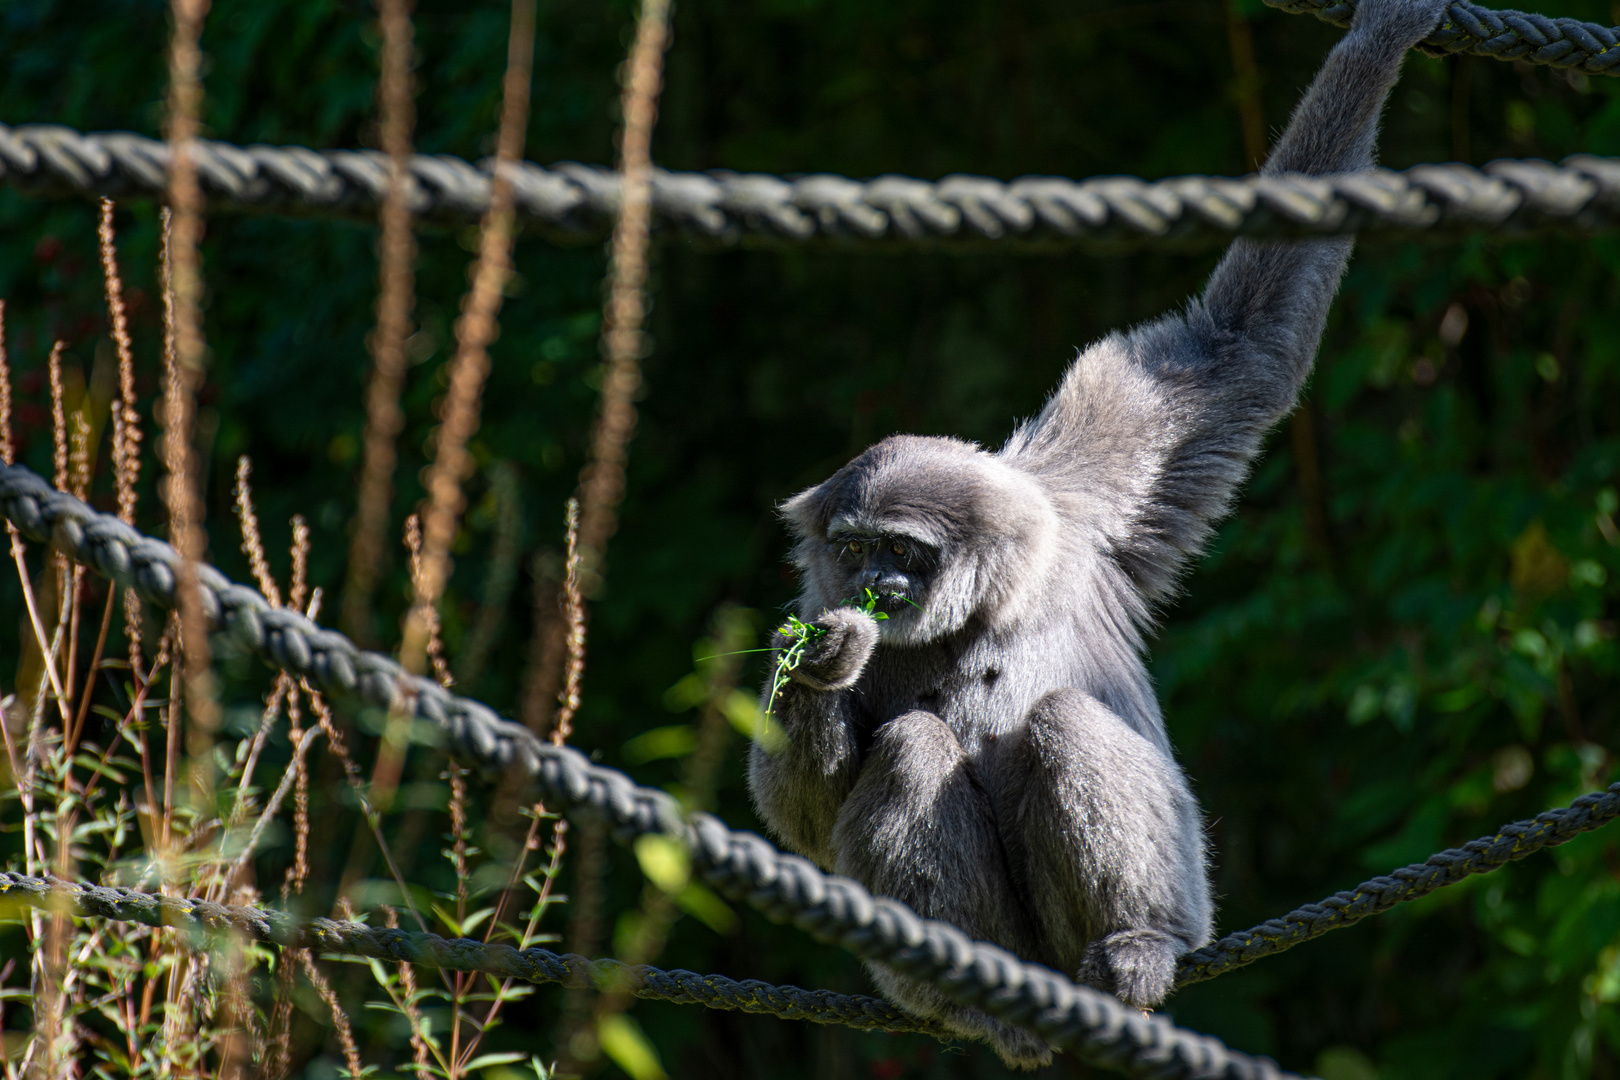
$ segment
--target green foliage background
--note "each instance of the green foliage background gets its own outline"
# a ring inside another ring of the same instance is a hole
[[[1620,419],[1620,240],[1531,237],[1363,246],[1329,328],[1309,398],[1315,432],[1279,431],[1152,649],[1171,731],[1209,816],[1222,930],[1237,929],[1608,783],[1617,739]],[[773,619],[794,590],[772,505],[891,431],[950,432],[993,444],[1039,405],[1078,345],[1179,303],[1196,291],[1219,252],[1109,256],[701,250],[676,240],[656,248],[654,337],[620,533],[595,614],[578,744],[616,766],[633,735],[683,720],[663,704],[720,604],[735,602]],[[654,154],[668,168],[918,175],[1245,173],[1226,10],[1217,2],[1083,0],[683,0]],[[1620,853],[1611,830],[1175,996],[1165,1010],[1179,1021],[1331,1079],[1620,1075]],[[336,595],[353,507],[375,276],[372,228],[324,220],[213,218],[206,247],[211,358],[205,415],[215,562],[246,579],[227,511],[235,456],[251,454],[262,516],[278,549],[294,511],[315,527],[314,580]],[[593,415],[603,250],[522,240],[475,453],[480,465],[445,616],[454,655],[481,599],[495,519],[488,477],[501,462],[520,471],[526,551],[554,551]],[[366,5],[334,0],[215,0],[206,35],[209,133],[227,141],[372,146],[376,38]],[[1620,152],[1620,82],[1478,59],[1412,57],[1387,119],[1384,163]],[[0,122],[159,132],[167,20],[158,0],[13,0],[0,6]],[[0,282],[21,389],[25,460],[49,469],[43,364],[51,338],[65,337],[79,386],[109,361],[90,206],[0,192]],[[987,1052],[646,1003],[636,1010],[673,1076],[998,1076]],[[542,4],[529,158],[610,162],[628,4],[555,0]],[[421,0],[418,147],[475,158],[490,148],[508,18],[503,3]],[[414,503],[469,253],[467,235],[425,234],[396,521]],[[732,936],[683,920],[663,964],[864,992],[856,962],[746,911]],[[1255,37],[1266,123],[1275,131],[1338,31],[1242,2]],[[131,204],[118,217],[147,402],[155,395],[159,350],[155,208]],[[512,711],[532,617],[527,561],[488,673],[465,690]],[[559,997],[540,993],[495,1045],[547,1053]],[[738,827],[754,827],[735,744],[724,771],[721,813]],[[617,853],[608,898],[620,911],[642,887],[633,860]],[[392,641],[407,588],[397,559],[376,627]],[[1601,0],[1564,0],[1546,12],[1620,23]],[[318,849],[317,881],[333,886],[348,830]],[[414,767],[430,807],[439,765],[426,753]],[[1315,447],[1321,483],[1301,483],[1300,445]],[[670,783],[671,763],[632,767],[644,782]],[[428,882],[444,868],[419,853],[408,875]],[[403,1051],[368,1013],[383,1058]],[[232,690],[250,703],[258,685],[244,668]],[[4,611],[21,611],[14,580],[0,589]],[[307,1062],[310,1077],[332,1076],[335,1057]],[[161,526],[149,494],[143,525]]]

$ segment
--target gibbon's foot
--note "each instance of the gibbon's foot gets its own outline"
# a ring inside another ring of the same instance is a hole
[[[1143,1009],[1158,1005],[1168,995],[1174,984],[1177,957],[1186,950],[1186,944],[1174,936],[1155,930],[1127,930],[1114,933],[1092,943],[1087,948],[1077,979],[1083,983],[1114,994],[1125,1003]]]
[[[1050,1064],[1053,1059],[1052,1048],[1038,1037],[1022,1029],[995,1022],[995,1026],[985,1037],[998,1056],[1008,1068],[1026,1071],[1032,1071]]]

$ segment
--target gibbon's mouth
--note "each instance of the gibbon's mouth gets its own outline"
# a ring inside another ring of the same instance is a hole
[[[915,601],[903,593],[881,593],[874,605],[874,610],[884,613],[892,619],[900,615],[918,609]]]

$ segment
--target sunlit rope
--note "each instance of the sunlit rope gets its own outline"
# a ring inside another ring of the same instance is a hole
[[[1076,181],[1057,177],[1028,177],[1008,182],[962,174],[934,182],[892,175],[862,181],[820,173],[791,179],[762,174],[654,172],[653,213],[661,230],[712,244],[762,246],[815,242],[902,247],[975,248],[1009,243],[1032,249],[1114,250],[1147,244],[1197,247],[1228,242],[1234,236],[1304,236],[1346,233],[1438,236],[1466,232],[1598,231],[1620,227],[1620,159],[1578,154],[1561,162],[1500,160],[1482,168],[1449,163],[1333,176],[1180,177],[1153,181],[1118,176]],[[193,152],[211,210],[337,215],[373,220],[388,187],[387,161],[374,151],[327,151],[198,141]],[[80,133],[61,126],[0,126],[0,181],[30,192],[157,199],[163,194],[168,153],[165,143],[129,133]],[[520,162],[511,171],[516,212],[523,221],[557,238],[596,238],[609,230],[619,201],[619,176],[609,169],[568,162],[550,167]],[[416,155],[409,165],[411,211],[423,222],[475,221],[489,206],[490,168],[443,155]]]
[[[1411,864],[1247,930],[1224,937],[1213,944],[1181,957],[1176,985],[1183,986],[1211,978],[1423,896],[1473,875],[1486,873],[1604,825],[1620,816],[1620,786],[1619,782],[1602,791],[1579,796],[1570,806],[1548,810],[1531,819],[1505,824],[1495,833],[1434,854],[1422,863]]]

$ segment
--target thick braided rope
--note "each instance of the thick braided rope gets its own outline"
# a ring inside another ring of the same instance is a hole
[[[1472,875],[1486,873],[1600,827],[1620,816],[1620,786],[1620,782],[1603,791],[1582,795],[1567,807],[1548,810],[1531,819],[1506,824],[1493,834],[1431,856],[1426,860],[1366,881],[1355,887],[1218,941],[1184,956],[1179,963],[1177,986],[1206,980],[1423,896]]]
[[[1568,18],[1559,18],[1513,10],[1495,10],[1465,2],[1451,3],[1442,24],[1417,47],[1433,56],[1462,53],[1504,60],[1519,60],[1561,68],[1578,68],[1593,75],[1620,75],[1620,29]],[[1310,14],[1341,28],[1349,27],[1357,0],[1263,0],[1268,6],[1296,14]]]
[[[954,926],[922,918],[900,902],[873,896],[855,880],[825,874],[807,860],[780,852],[757,835],[734,831],[710,814],[684,815],[669,794],[637,785],[624,773],[593,764],[579,751],[542,742],[523,726],[503,720],[484,704],[453,695],[431,680],[410,674],[390,658],[361,650],[346,638],[231,581],[210,565],[197,565],[198,590],[210,625],[240,645],[325,692],[351,696],[372,707],[399,711],[436,728],[459,759],[487,770],[521,769],[549,807],[603,817],[618,835],[665,833],[685,839],[695,868],[717,890],[864,958],[935,986],[950,1000],[979,1008],[1033,1032],[1091,1064],[1154,1080],[1279,1080],[1289,1076],[1269,1060],[1233,1052],[1218,1040],[1176,1027],[986,942],[974,942]],[[177,553],[162,543],[52,487],[24,467],[0,465],[0,512],[30,539],[51,542],[68,557],[136,591],[148,601],[168,609],[175,605]]]
[[[558,954],[541,948],[517,949],[512,946],[321,918],[299,920],[277,910],[223,905],[204,900],[176,898],[126,889],[0,872],[0,911],[9,899],[82,918],[94,917],[190,930],[200,936],[232,930],[259,942],[347,955],[582,988],[627,987],[640,998],[877,1031],[926,1034],[945,1040],[955,1037],[936,1023],[908,1015],[883,999],[674,970],[628,965],[609,959],[593,961],[576,954]]]
[[[709,243],[763,246],[815,241],[904,246],[978,247],[1007,241],[1036,249],[1119,249],[1148,242],[1192,247],[1228,242],[1234,235],[1307,236],[1345,233],[1423,235],[1477,231],[1516,233],[1555,229],[1590,231],[1620,227],[1620,159],[1578,155],[1561,162],[1500,160],[1482,168],[1449,163],[1330,176],[1181,177],[1168,179],[1027,177],[1009,182],[960,174],[933,182],[893,175],[859,181],[824,173],[794,178],[725,172],[681,173],[654,170],[654,215],[661,228]],[[387,160],[378,152],[233,145],[201,140],[194,154],[210,208],[374,218],[387,189]],[[79,133],[63,126],[0,126],[0,182],[43,193],[159,198],[165,190],[167,144],[130,133]],[[554,237],[596,238],[609,230],[619,201],[619,177],[609,169],[570,162],[547,167],[521,162],[511,168],[516,212]],[[441,155],[417,155],[410,162],[411,212],[426,221],[474,221],[488,208],[491,167]]]

